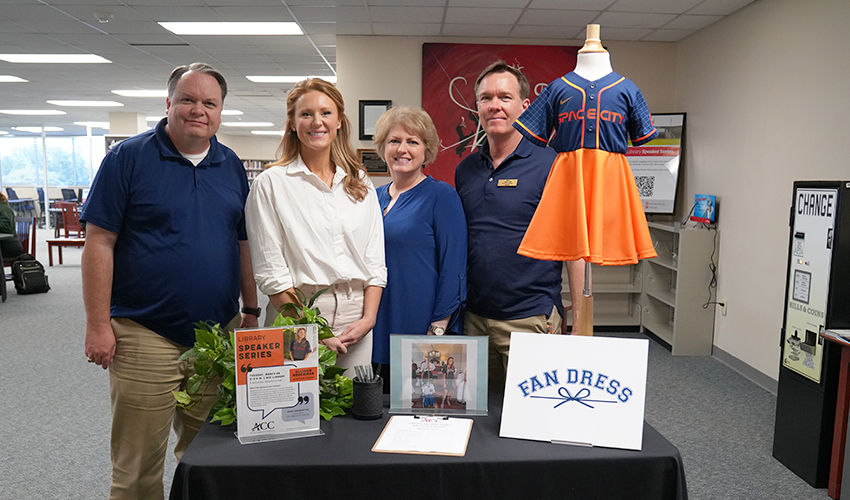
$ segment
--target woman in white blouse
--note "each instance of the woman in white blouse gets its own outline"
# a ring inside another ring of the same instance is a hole
[[[309,297],[317,291],[327,288],[314,305],[330,323],[336,337],[323,342],[339,354],[338,365],[348,368],[371,362],[372,332],[382,291],[386,283],[382,218],[374,186],[349,145],[350,123],[344,112],[343,95],[331,84],[316,77],[299,82],[288,94],[285,130],[279,149],[282,156],[254,180],[246,206],[246,222],[255,277],[259,289],[271,299],[266,312],[265,324],[270,326],[283,304],[295,301],[293,290],[296,286]]]

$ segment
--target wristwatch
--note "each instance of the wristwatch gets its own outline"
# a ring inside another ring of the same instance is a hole
[[[445,331],[446,330],[442,327],[434,324],[431,324],[429,328],[429,332],[430,331],[435,334],[435,335],[440,336],[444,335]]]
[[[257,317],[260,317],[262,311],[261,307],[253,308],[246,307],[242,307],[241,309],[241,313],[253,315]]]

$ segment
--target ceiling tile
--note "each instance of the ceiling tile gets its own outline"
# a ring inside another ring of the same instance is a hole
[[[355,22],[366,22],[370,21],[368,8],[364,6],[342,6],[338,7],[318,6],[305,6],[301,7],[292,7],[292,11],[296,18],[301,23],[338,21]]]
[[[441,25],[438,23],[373,23],[373,31],[375,35],[398,36],[439,36]]]
[[[366,0],[366,2],[370,7],[375,6],[432,6],[443,7],[445,4],[445,0],[373,0]]]
[[[641,39],[644,41],[669,42],[676,42],[685,38],[695,32],[694,30],[674,29],[658,29]]]
[[[633,13],[607,12],[603,12],[595,22],[601,25],[601,38],[606,38],[606,34],[610,28],[650,28],[654,29],[660,27],[669,22],[676,16],[672,14],[655,14]]]
[[[625,12],[658,13],[665,13],[680,14],[689,10],[704,0],[619,0],[607,9],[608,11]]]
[[[512,38],[547,38],[568,40],[575,39],[575,33],[584,33],[584,27],[579,26],[575,27],[551,26],[524,26],[518,25],[512,29],[508,36]]]
[[[512,28],[512,25],[492,25],[470,24],[444,24],[441,35],[446,36],[471,37],[506,37]]]
[[[593,21],[597,16],[596,12],[584,11],[543,9],[527,9],[517,23],[520,25],[539,26],[584,26]]]
[[[706,0],[687,13],[691,14],[720,15],[729,15],[746,6],[754,2],[756,0]]]
[[[438,7],[368,7],[372,22],[383,23],[438,23],[442,22],[443,16],[443,9]]]
[[[617,0],[532,0],[528,8],[535,8],[546,9],[544,8],[571,10],[590,10],[601,11],[607,8]]]
[[[446,11],[445,22],[455,24],[512,24],[516,22],[522,12],[522,9],[513,9],[491,8],[483,9],[479,8],[457,7],[449,7]]]
[[[607,28],[602,31],[601,37],[603,45],[604,45],[606,41],[635,41],[640,40],[652,32],[652,29],[628,28]],[[585,34],[581,34],[581,38],[584,38]]]
[[[720,20],[724,16],[692,15],[685,14],[678,16],[670,22],[663,26],[664,29],[689,30],[695,31],[710,25]]]
[[[234,6],[218,7],[212,8],[212,12],[222,21],[231,22],[290,22],[295,21],[284,5],[268,6],[242,6]]]
[[[448,0],[448,7],[472,7],[481,9],[486,8],[517,8],[521,9],[526,7],[528,3],[528,0]],[[562,1],[562,3],[568,3],[563,1]]]

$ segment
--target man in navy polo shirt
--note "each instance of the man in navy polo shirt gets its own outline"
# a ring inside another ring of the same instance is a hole
[[[463,331],[469,335],[489,335],[489,386],[491,390],[503,391],[512,331],[548,333],[560,333],[563,308],[561,298],[562,262],[536,260],[518,255],[517,250],[540,200],[547,177],[556,155],[553,149],[536,147],[511,126],[529,104],[529,84],[522,72],[499,60],[483,70],[474,85],[480,123],[488,139],[480,149],[464,159],[455,170],[455,184],[466,214],[468,229],[468,295]],[[567,263],[572,301],[577,305],[583,286],[584,261]],[[576,333],[577,311],[573,308],[573,333]]]
[[[192,363],[177,360],[195,341],[193,322],[212,321],[232,328],[257,326],[259,313],[244,224],[244,206],[248,191],[246,173],[235,153],[215,140],[227,87],[223,75],[203,62],[176,68],[169,76],[165,118],[153,129],[121,142],[106,155],[95,179],[81,217],[87,224],[87,236],[82,258],[83,297],[86,313],[85,353],[89,361],[109,369],[113,420],[111,446],[113,469],[111,499],[162,499],[164,494],[162,479],[167,441],[172,423],[179,439],[174,453],[180,458],[206,417],[215,398],[216,384],[210,384],[198,408],[192,412],[176,409],[171,391],[183,388],[194,371]],[[239,316],[240,291],[244,307]]]

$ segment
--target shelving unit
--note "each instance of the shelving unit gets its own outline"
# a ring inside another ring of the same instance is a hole
[[[594,325],[599,326],[640,326],[641,320],[641,305],[638,300],[642,287],[642,275],[638,265],[630,266],[594,266],[592,272],[594,303]],[[562,298],[565,304],[571,303],[568,275],[565,266],[562,272],[563,282]],[[572,325],[572,312],[567,311],[567,324]]]
[[[710,266],[712,251],[716,263],[719,257],[716,247],[717,241],[714,231],[698,228],[682,228],[670,224],[649,222],[649,231],[659,257],[642,261],[644,284],[641,300],[642,308],[641,330],[647,330],[669,344],[674,355],[711,355],[713,338],[715,307],[702,308],[709,300],[709,287],[712,277]]]
[[[682,228],[670,223],[648,222],[650,234],[658,256],[629,266],[593,266],[594,325],[598,327],[613,326],[639,326],[641,331],[648,331],[671,346],[673,355],[711,355],[713,336],[715,307],[702,308],[709,298],[709,287],[712,277],[710,268],[711,254],[715,249],[714,262],[718,262],[719,256],[715,247],[719,240],[712,231],[700,228]],[[567,272],[564,266],[562,299],[566,305],[571,301]],[[567,311],[567,323],[572,325],[572,313]]]
[[[265,170],[265,165],[273,160],[242,159],[243,165],[246,171],[249,183],[250,184],[261,172]]]

